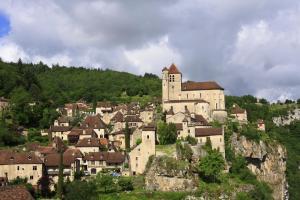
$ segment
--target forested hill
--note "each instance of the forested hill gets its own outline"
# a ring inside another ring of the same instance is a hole
[[[65,103],[83,99],[89,102],[94,102],[102,100],[106,100],[117,101],[129,99],[134,96],[144,96],[157,97],[161,96],[161,80],[155,75],[146,73],[144,76],[139,76],[124,72],[119,72],[107,69],[106,70],[96,69],[89,69],[81,67],[77,68],[73,67],[53,66],[51,68],[41,62],[37,64],[24,64],[20,59],[18,63],[7,63],[0,61],[0,95],[11,99],[15,93],[24,93],[24,95],[32,101],[47,100],[51,101],[56,105],[61,105]]]

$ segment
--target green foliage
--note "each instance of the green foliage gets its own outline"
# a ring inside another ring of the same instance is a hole
[[[63,173],[63,152],[61,149],[59,153],[60,154],[59,165],[58,183],[57,186],[57,197],[60,199],[62,199],[63,193],[64,182]]]
[[[118,184],[121,189],[121,191],[132,191],[133,189],[133,185],[132,181],[130,177],[120,177],[118,181]]]
[[[129,127],[128,122],[126,122],[125,129],[125,147],[127,151],[130,151],[130,139],[131,131]]]
[[[142,139],[140,138],[139,137],[136,141],[136,145],[138,145],[142,143]]]
[[[184,160],[190,162],[191,162],[193,154],[193,152],[189,144],[185,143],[178,142],[177,144],[176,142],[176,150],[179,157],[179,159]]]
[[[239,192],[236,197],[236,200],[253,200],[249,194],[244,192]]]
[[[225,167],[225,163],[223,157],[219,151],[215,150],[210,150],[212,151],[209,151],[207,156],[206,156],[200,160],[198,165],[198,169],[200,176],[204,178],[206,181],[211,182],[216,182],[217,179],[221,172],[224,168]]]
[[[158,135],[159,143],[163,145],[170,144],[174,144],[176,142],[177,136],[177,130],[175,124],[171,123],[169,124],[162,122],[161,121],[158,125],[158,131],[157,129]]]
[[[197,142],[196,138],[192,137],[193,136],[188,135],[185,139],[188,143],[192,145],[196,145],[197,143]]]
[[[262,182],[257,182],[255,185],[254,191],[253,189],[250,193],[251,194],[249,194],[252,199],[257,200],[270,200],[274,199],[272,197],[272,191],[268,185],[266,183]]]
[[[44,175],[38,180],[37,185],[39,186],[40,192],[42,197],[50,197],[52,194],[50,188],[50,187],[53,183],[53,180],[48,177],[50,176],[46,176]]]
[[[80,200],[84,199],[89,200],[98,199],[96,187],[96,185],[91,182],[81,181],[75,180],[67,185],[66,190],[65,199],[68,200]]]
[[[28,135],[27,138],[29,142],[35,142],[44,143],[44,144],[48,142],[48,137],[46,136],[41,136],[41,135],[40,131],[34,128],[30,128],[28,131]]]
[[[97,191],[101,193],[110,193],[116,191],[116,183],[114,181],[112,176],[108,174],[100,173],[98,173],[94,181],[95,184],[97,188]]]
[[[3,120],[0,120],[0,146],[15,146],[20,144],[24,144],[25,143],[25,139],[23,135],[20,135],[13,130],[10,130],[7,126]]]

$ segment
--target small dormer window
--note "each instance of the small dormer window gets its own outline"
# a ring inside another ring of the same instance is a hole
[[[33,159],[32,158],[29,154],[28,159],[29,160]]]

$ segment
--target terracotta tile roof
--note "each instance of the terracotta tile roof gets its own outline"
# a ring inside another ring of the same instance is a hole
[[[120,131],[116,131],[109,134],[113,135],[124,135],[125,134],[123,130],[118,130]]]
[[[197,99],[199,100],[173,100],[165,101],[165,103],[210,103],[206,101],[201,99]]]
[[[107,138],[100,138],[100,144],[104,146],[107,146],[108,144],[109,143]]]
[[[119,111],[112,117],[111,121],[114,122],[123,122],[124,121],[124,117],[122,113]]]
[[[193,117],[192,120],[194,122],[202,124],[200,125],[205,125],[205,126],[209,125],[208,121],[201,115],[195,115],[194,119]]]
[[[195,131],[195,137],[203,137],[207,136],[222,135],[222,128],[196,128]]]
[[[175,123],[175,124],[177,131],[183,130],[183,126],[182,123]]]
[[[100,142],[100,139],[98,138],[84,138],[80,140],[79,140],[77,144],[74,146],[79,147],[100,147],[102,146]]]
[[[125,160],[125,155],[122,154],[122,152],[90,152],[84,156],[84,160],[93,161],[105,161],[110,164],[120,164],[124,162]]]
[[[184,91],[201,90],[224,90],[224,88],[223,88],[217,83],[213,81],[204,82],[200,82],[186,81],[188,82],[182,83],[182,90]]]
[[[60,154],[56,153],[52,154],[49,154],[45,156],[44,162],[46,167],[57,167],[59,166],[60,158]],[[74,163],[77,157],[78,158],[82,158],[83,156],[82,154],[74,153],[75,154],[68,152],[70,153],[64,153],[63,158],[63,165],[67,167],[70,167],[72,163]]]
[[[155,131],[156,129],[154,125],[146,125],[148,126],[143,126],[142,129],[142,131]]]
[[[142,120],[136,115],[129,115],[125,117],[125,121],[128,122],[142,122]]]
[[[14,186],[10,186],[0,187],[0,196],[1,200],[34,200],[34,199],[30,193],[25,187],[26,186],[15,185]]]
[[[33,153],[29,152],[15,152],[7,150],[1,150],[0,153],[0,165],[4,165],[21,164],[41,164],[43,163],[40,157],[39,157]]]
[[[51,131],[49,132],[66,132],[71,130],[73,128],[70,126],[51,126],[49,130]]]
[[[82,125],[83,128],[87,128],[100,129],[105,129],[106,127],[106,125],[101,118],[102,117],[98,114],[94,116],[87,116]]]
[[[232,114],[244,114],[246,110],[241,108],[237,105],[235,104],[231,111]]]
[[[181,74],[181,73],[177,68],[173,62],[171,65],[171,67],[170,65],[168,72],[169,70],[169,74]]]

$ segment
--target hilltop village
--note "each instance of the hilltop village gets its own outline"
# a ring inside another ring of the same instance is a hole
[[[156,154],[156,144],[160,144],[157,134],[157,108],[160,104],[149,103],[143,108],[137,103],[113,105],[109,102],[98,102],[94,112],[90,105],[83,101],[65,104],[65,106],[56,110],[61,114],[48,129],[40,131],[42,136],[48,136],[51,142],[50,146],[42,146],[36,143],[28,143],[24,152],[15,152],[4,150],[0,151],[0,176],[5,180],[9,181],[18,177],[23,178],[28,178],[29,183],[36,186],[38,181],[45,173],[57,183],[59,171],[59,151],[63,150],[64,176],[73,181],[75,173],[83,171],[85,176],[92,176],[104,170],[109,170],[123,176],[132,176],[144,173],[149,157]],[[225,158],[224,141],[224,128],[213,128],[210,123],[214,120],[225,120],[227,114],[225,110],[224,89],[215,82],[189,82],[182,83],[182,74],[173,63],[170,67],[162,69],[162,109],[165,114],[166,123],[173,123],[176,127],[177,139],[189,137],[196,138],[198,145],[204,145],[209,137],[214,149],[218,149]],[[71,124],[75,119],[80,119],[76,125]],[[2,99],[2,108],[8,100]]]
[[[40,130],[38,137],[46,138],[46,145],[38,142],[28,142],[20,149],[9,148],[0,150],[0,185],[4,187],[16,180],[24,179],[37,190],[41,190],[41,180],[48,179],[52,181],[49,185],[51,191],[57,191],[61,175],[65,182],[72,182],[76,180],[91,180],[101,174],[108,174],[112,177],[134,177],[145,176],[145,182],[147,190],[156,191],[194,191],[198,186],[196,174],[199,172],[191,166],[198,166],[198,162],[205,158],[210,154],[221,161],[217,164],[208,160],[208,165],[215,167],[219,165],[219,171],[226,173],[230,172],[230,164],[225,161],[232,157],[232,152],[228,150],[228,136],[226,141],[226,129],[230,129],[228,122],[234,126],[233,130],[237,131],[249,123],[247,111],[235,102],[226,109],[224,88],[215,81],[201,82],[188,81],[183,82],[183,75],[174,63],[168,67],[163,67],[161,79],[162,91],[161,98],[142,104],[140,102],[118,103],[107,101],[100,101],[93,105],[83,100],[68,103],[56,109],[58,116],[48,128]],[[255,131],[259,131],[256,135],[263,134],[266,130],[264,119],[258,119],[255,123]],[[4,111],[10,108],[10,100],[2,97],[0,101],[0,109]],[[20,134],[26,137],[30,137],[30,130],[18,128]],[[278,196],[285,196],[284,177],[281,186],[283,190],[278,192]],[[249,168],[256,173],[260,170],[256,164],[251,164]],[[179,163],[184,163],[185,168],[178,170]],[[214,181],[219,175],[209,175]],[[22,188],[15,188],[16,191],[22,192]],[[232,147],[238,147],[238,140]],[[172,172],[167,167],[175,167]],[[29,105],[34,106],[35,102]],[[226,155],[229,151],[230,155]]]

